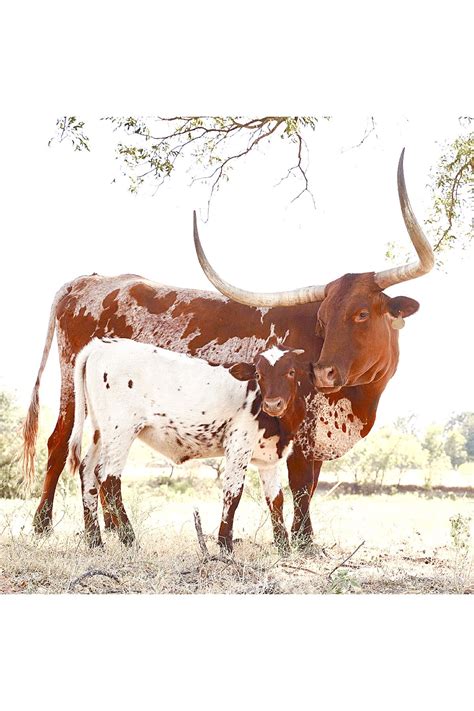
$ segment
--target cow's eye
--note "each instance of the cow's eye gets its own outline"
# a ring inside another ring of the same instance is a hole
[[[290,369],[288,372],[288,376],[292,378],[295,376],[295,369]]]
[[[255,377],[257,381],[261,379],[261,376],[259,372],[256,372]]]
[[[355,320],[357,322],[361,322],[366,321],[369,317],[369,312],[366,310],[362,310],[356,315]]]

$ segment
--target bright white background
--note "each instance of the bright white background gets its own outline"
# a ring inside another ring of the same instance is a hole
[[[2,386],[11,383],[24,403],[34,381],[43,344],[51,298],[61,283],[79,273],[133,271],[177,285],[206,286],[191,248],[191,209],[206,203],[201,191],[162,192],[154,199],[129,197],[121,187],[107,185],[116,168],[100,142],[86,157],[46,147],[55,118],[63,113],[89,117],[121,113],[265,114],[330,114],[350,119],[334,141],[331,124],[316,133],[310,171],[318,209],[315,213],[306,197],[289,207],[290,187],[275,192],[258,158],[222,192],[200,234],[210,257],[223,276],[247,288],[275,289],[328,280],[347,270],[383,269],[385,241],[405,234],[394,186],[399,149],[405,144],[407,187],[420,222],[427,216],[426,185],[439,125],[449,138],[455,116],[473,113],[470,45],[472,21],[469,2],[448,3],[308,3],[241,5],[183,2],[172,6],[153,3],[15,3],[2,16],[1,219]],[[472,604],[464,599],[331,598],[251,599],[226,598],[31,599],[2,600],[2,697],[8,707],[47,709],[107,705],[117,708],[207,708],[333,708],[456,707],[466,704],[471,695]],[[472,391],[469,324],[472,307],[472,259],[465,255],[443,276],[438,273],[390,291],[418,298],[423,306],[402,331],[401,366],[381,402],[380,421],[417,406],[437,412],[469,407]],[[377,142],[372,136],[362,148],[342,155],[339,150],[358,143],[368,114],[387,117]],[[53,403],[57,377],[51,362],[41,397]],[[229,246],[237,238],[245,259],[241,263]],[[360,129],[351,119],[360,115]]]

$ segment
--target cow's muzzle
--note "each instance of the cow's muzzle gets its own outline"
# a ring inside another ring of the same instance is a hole
[[[312,377],[313,383],[317,390],[325,394],[336,392],[340,390],[343,384],[341,376],[336,366],[330,365],[318,364],[312,364]]]

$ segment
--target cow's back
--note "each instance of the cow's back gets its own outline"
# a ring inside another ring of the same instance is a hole
[[[317,305],[260,309],[239,304],[217,293],[162,285],[151,282],[136,275],[125,274],[113,278],[96,275],[79,277],[68,285],[65,295],[59,300],[56,310],[58,340],[61,361],[66,368],[74,363],[75,355],[94,337],[122,337],[160,346],[174,351],[198,356],[214,363],[228,363],[251,360],[265,348],[271,335],[287,346],[306,347],[310,358],[315,356],[318,344],[314,334]]]

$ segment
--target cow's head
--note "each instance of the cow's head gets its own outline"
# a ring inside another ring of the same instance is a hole
[[[399,198],[405,226],[419,258],[414,262],[375,273],[347,274],[328,284],[302,288],[298,290],[274,293],[257,293],[245,291],[226,283],[212,268],[204,254],[199,238],[195,213],[194,218],[194,240],[198,258],[206,275],[221,293],[241,303],[258,307],[286,306],[314,302],[320,303],[316,333],[324,339],[320,358],[313,368],[313,380],[316,387],[324,393],[336,392],[342,387],[366,384],[393,374],[398,360],[398,341],[395,329],[403,325],[403,318],[416,312],[420,305],[412,299],[402,296],[391,298],[383,292],[385,288],[423,275],[430,271],[434,264],[434,256],[430,245],[417,222],[407,195],[403,169],[403,150],[399,161],[397,177]]]
[[[273,346],[273,347],[257,355],[253,363],[239,363],[232,366],[228,371],[239,380],[256,380],[262,397],[262,408],[265,413],[273,417],[281,418],[290,410],[294,408],[298,395],[298,388],[301,377],[309,372],[309,362],[303,362],[300,356],[305,352],[300,349],[285,349],[281,347]]]
[[[376,284],[373,273],[367,274],[347,274],[326,286],[326,295],[319,308],[316,334],[323,338],[323,345],[318,362],[313,365],[313,381],[318,390],[324,393],[336,392],[342,387],[366,384],[378,380],[386,375],[396,362],[391,354],[398,356],[397,341],[393,327],[399,324],[400,320],[418,311],[419,303],[409,297],[401,296],[390,298]]]

